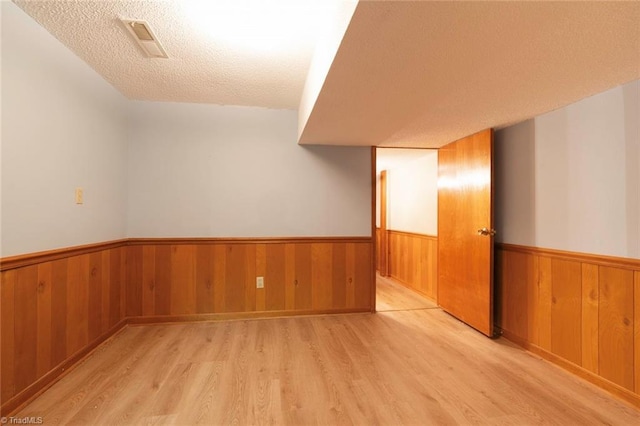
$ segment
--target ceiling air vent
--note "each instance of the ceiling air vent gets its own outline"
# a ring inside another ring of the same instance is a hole
[[[125,27],[140,47],[147,57],[152,58],[168,58],[168,55],[157,39],[157,38],[146,21],[121,19]]]

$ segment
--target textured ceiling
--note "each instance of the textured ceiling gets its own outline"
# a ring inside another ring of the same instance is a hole
[[[210,0],[100,1],[81,0],[71,1],[13,1],[72,50],[128,98],[142,100],[212,103],[297,109],[316,40],[325,19],[329,19],[336,0]],[[169,59],[146,59],[117,18],[147,20],[169,55]]]
[[[563,106],[640,77],[640,2],[376,2],[360,1],[308,119],[302,129],[300,143],[421,147],[438,147],[485,128],[505,126]]]
[[[327,75],[316,82],[320,95],[309,100],[300,124],[301,144],[369,145],[435,148],[488,127],[500,127],[544,113],[640,77],[640,2],[496,2],[366,1],[359,2]],[[13,0],[18,5],[130,99],[260,106],[272,108],[298,108],[315,44],[335,20],[342,0],[134,0],[127,1],[59,0],[39,1]],[[146,59],[117,18],[147,20],[171,58],[167,59]]]

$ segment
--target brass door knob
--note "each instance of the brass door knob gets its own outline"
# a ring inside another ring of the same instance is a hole
[[[493,229],[489,229],[485,227],[483,228],[482,228],[477,231],[479,235],[488,236],[492,236],[496,235],[496,231]]]

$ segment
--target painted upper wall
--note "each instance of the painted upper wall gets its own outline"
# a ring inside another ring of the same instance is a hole
[[[437,236],[437,199],[438,155],[436,150],[402,149],[378,149],[378,170],[387,169],[387,229],[392,230],[416,233]],[[379,207],[377,213],[377,226],[379,226]]]
[[[129,237],[258,237],[303,236],[371,236],[371,148],[297,146],[297,116],[296,111],[194,104],[132,102],[130,106],[129,155],[128,231]]]
[[[498,232],[497,241],[508,243],[579,252],[634,258],[640,257],[640,81],[634,81],[568,106],[496,132],[496,224]]]
[[[1,227],[0,257],[116,239],[125,237],[126,167],[126,123],[123,107],[126,100],[87,65],[41,27],[13,3],[3,1],[0,6],[2,13],[2,66]],[[74,192],[76,187],[84,188],[84,205],[75,205]]]

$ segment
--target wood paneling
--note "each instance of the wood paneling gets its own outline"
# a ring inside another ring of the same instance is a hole
[[[640,261],[585,254],[501,244],[497,249],[496,275],[500,313],[497,324],[508,337],[636,404],[640,404]]]
[[[435,301],[437,294],[437,237],[419,234],[396,231],[388,231],[389,237],[389,275],[406,286]]]
[[[635,271],[634,274],[634,378],[634,389],[637,394],[640,394],[640,271]]]
[[[17,270],[10,270],[2,273],[0,281],[1,293],[0,320],[1,318],[0,329],[0,393],[3,404],[16,394],[15,387],[15,311],[14,303],[15,297],[15,288],[17,276]],[[5,414],[4,410],[1,414]]]
[[[552,259],[551,263],[552,273],[552,294],[551,317],[552,330],[551,343],[552,352],[578,365],[582,361],[581,346],[581,322],[582,294],[581,287],[582,283],[581,268],[581,263],[557,259]]]
[[[586,369],[594,373],[598,374],[599,370],[598,368],[599,318],[599,288],[598,265],[582,263],[582,286],[581,290],[582,296],[582,316],[581,320],[582,356],[581,365]]]
[[[38,263],[31,262],[27,256],[20,256],[20,263],[14,263],[0,273],[1,291],[0,310],[2,314],[1,335],[2,358],[1,365],[2,411],[4,415],[31,397],[54,380],[95,346],[124,325],[123,320],[121,289],[124,264],[121,260],[123,247],[113,247],[112,243],[106,243],[103,250],[97,250],[100,245],[91,245],[89,251],[67,250],[68,258],[61,258],[62,250],[57,250],[55,256],[36,254],[37,259],[53,259]]]
[[[60,259],[64,259],[94,252],[103,252],[106,250],[120,247],[129,243],[130,240],[124,239],[105,242],[71,247],[32,253],[7,257],[0,259],[0,271],[4,271],[21,267],[49,262]]]
[[[198,314],[213,314],[259,312],[308,311],[359,310],[370,308],[372,278],[371,264],[372,260],[371,239],[366,243],[344,239],[339,242],[293,243],[266,243],[262,241],[256,244],[232,242],[228,243],[213,242],[208,244],[136,245],[128,247],[129,275],[127,286],[127,298],[128,316],[158,317],[183,317]],[[256,289],[256,276],[264,276],[264,289]],[[143,306],[142,315],[132,314],[140,311],[139,306]]]
[[[634,390],[633,355],[633,317],[634,313],[633,278],[633,271],[609,267],[599,267],[599,274],[599,374],[608,379],[630,390]]]
[[[232,239],[225,242],[220,239],[183,239],[123,240],[116,246],[115,242],[34,254],[34,260],[27,255],[2,260],[0,304],[1,326],[0,382],[3,414],[10,412],[56,379],[101,342],[124,326],[126,322],[154,322],[170,320],[202,320],[248,316],[252,317],[340,312],[362,312],[371,310],[373,281],[373,238],[331,238]],[[265,289],[256,289],[256,275],[265,277]]]

